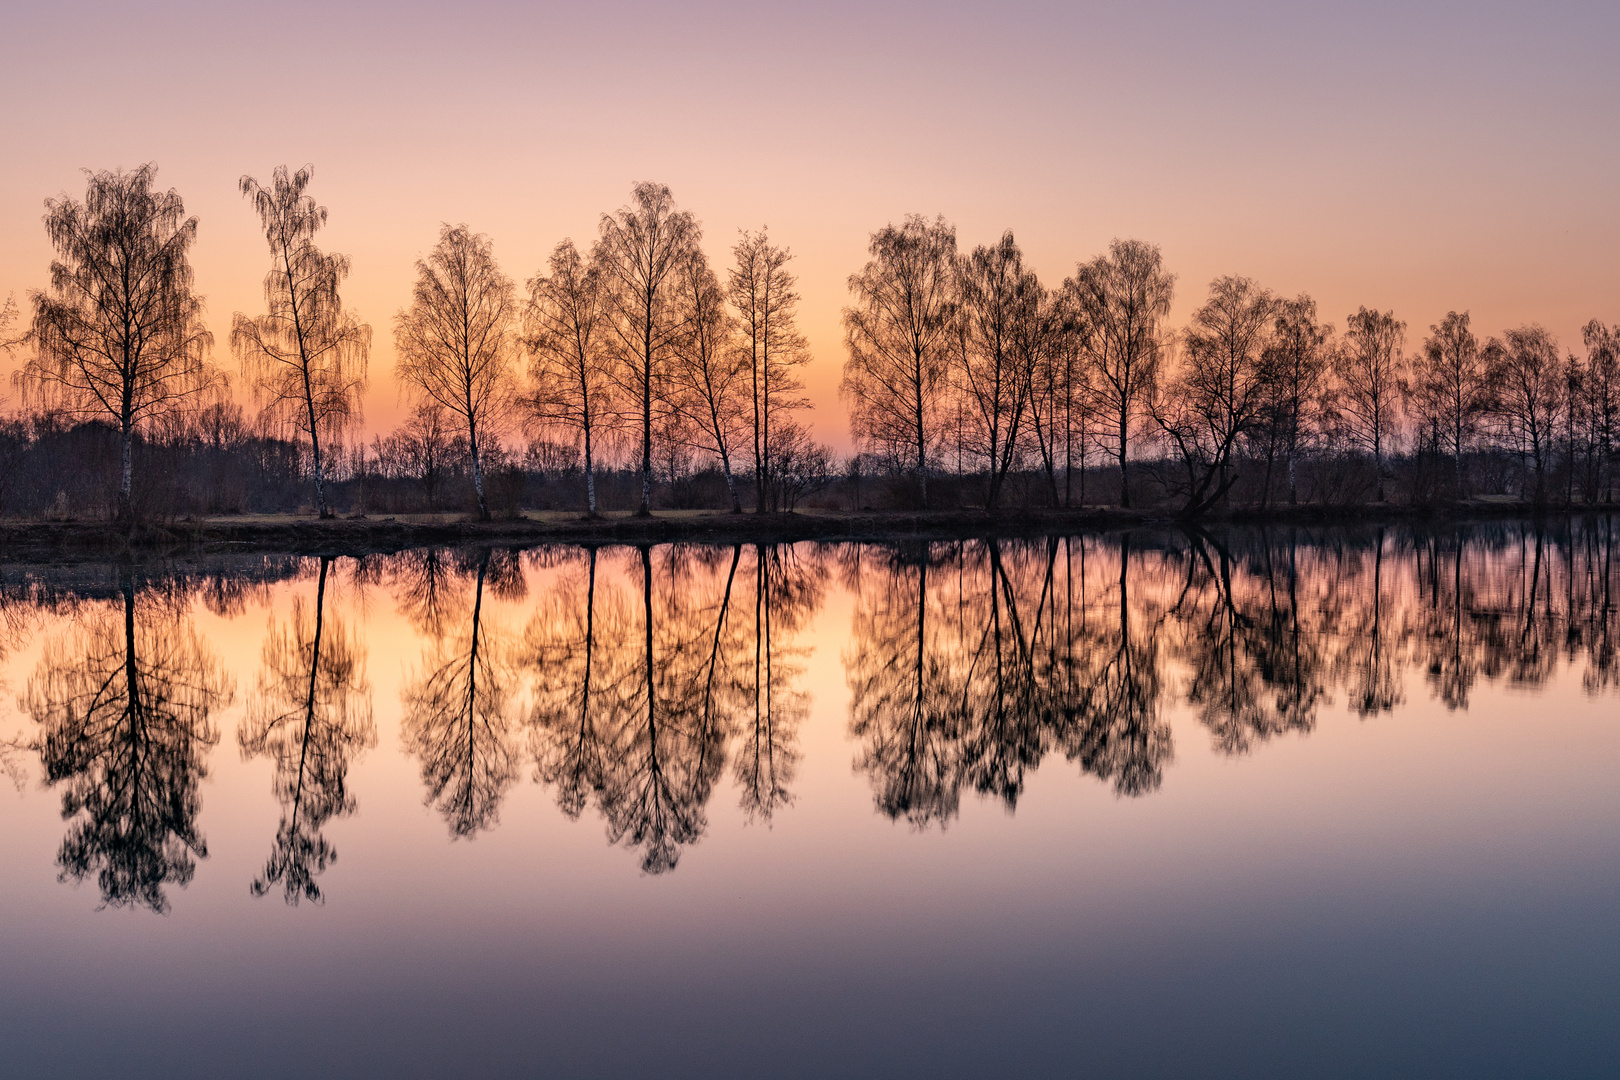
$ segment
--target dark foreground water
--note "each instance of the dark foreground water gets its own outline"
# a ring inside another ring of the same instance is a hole
[[[1610,521],[1544,526],[1136,534],[922,545],[420,551],[369,559],[249,558],[131,567],[0,567],[0,762],[16,785],[0,787],[0,1076],[353,1077],[1617,1076],[1620,1063],[1620,590]]]

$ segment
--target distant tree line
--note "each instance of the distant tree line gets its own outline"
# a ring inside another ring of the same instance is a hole
[[[0,513],[120,518],[239,512],[472,512],[483,518],[533,509],[651,511],[655,506],[784,512],[812,499],[829,506],[985,509],[1103,505],[1152,507],[1189,517],[1276,504],[1434,503],[1496,496],[1537,505],[1612,502],[1620,409],[1620,329],[1588,322],[1580,358],[1535,324],[1480,340],[1466,311],[1448,313],[1408,354],[1406,325],[1392,313],[1360,307],[1337,333],[1308,294],[1287,299],[1244,277],[1218,277],[1184,328],[1168,325],[1176,282],[1153,244],[1121,239],[1050,289],[1026,265],[1012,233],[964,254],[949,222],[912,215],[871,235],[869,262],[849,279],[843,395],[857,452],[841,461],[808,434],[799,370],[808,359],[790,253],[763,230],[741,232],[725,268],[710,266],[698,221],[661,184],[639,183],[584,251],[566,238],[522,288],[499,267],[490,237],[446,224],[393,323],[397,381],[410,398],[408,419],[391,434],[359,439],[373,330],[342,302],[351,260],[316,245],[328,211],[310,196],[311,167],[240,180],[270,248],[262,312],[234,315],[228,341],[253,411],[239,405],[232,374],[215,364],[188,255],[199,225],[148,166],[88,174],[85,197],[46,200],[45,228],[57,255],[25,321],[11,299],[0,310],[0,349],[23,354],[11,410],[0,423]]]

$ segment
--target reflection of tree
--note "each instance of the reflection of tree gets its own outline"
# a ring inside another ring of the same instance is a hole
[[[718,646],[729,612],[733,579],[729,573],[720,598],[696,587],[683,566],[681,549],[671,549],[664,587],[655,597],[653,563],[649,548],[639,548],[641,579],[640,625],[619,641],[609,666],[617,675],[605,703],[603,730],[608,747],[599,798],[611,841],[643,849],[642,869],[651,874],[674,869],[683,847],[696,842],[706,827],[704,807],[723,764],[727,727],[713,691],[727,656]]]
[[[961,749],[954,698],[955,673],[950,669],[960,654],[930,633],[928,583],[931,553],[926,544],[909,558],[897,557],[871,596],[861,595],[849,648],[845,656],[846,678],[851,691],[851,732],[864,746],[855,768],[873,777],[878,809],[891,818],[905,817],[916,827],[948,819],[957,812]]]
[[[502,797],[518,772],[518,756],[510,696],[512,676],[507,643],[491,628],[483,607],[486,585],[516,592],[522,579],[512,554],[486,551],[477,554],[470,610],[461,631],[444,633],[428,648],[422,668],[403,689],[402,735],[408,750],[420,759],[429,801],[445,816],[454,837],[470,837],[494,823]],[[446,611],[452,604],[440,601],[437,610]]]
[[[421,633],[432,638],[442,638],[448,625],[457,622],[465,616],[465,565],[445,549],[420,549],[401,553],[388,559],[376,572],[387,574],[394,584],[396,609]]]
[[[1360,622],[1350,627],[1345,656],[1348,685],[1347,694],[1350,707],[1357,715],[1365,717],[1391,711],[1404,700],[1398,653],[1401,634],[1389,625],[1391,615],[1384,602],[1383,574],[1386,544],[1385,529],[1379,528],[1373,548],[1373,569],[1369,602],[1359,610]]]
[[[1099,778],[1112,781],[1118,794],[1135,796],[1156,790],[1162,781],[1162,769],[1172,756],[1171,730],[1159,713],[1162,688],[1157,621],[1133,613],[1129,586],[1131,547],[1128,533],[1120,540],[1117,612],[1112,625],[1100,620],[1085,646],[1099,656],[1071,728],[1065,733],[1064,748],[1068,758]]]
[[[218,738],[208,716],[232,697],[229,678],[216,658],[196,636],[180,606],[138,601],[132,582],[122,584],[122,610],[83,614],[74,629],[48,643],[26,690],[25,708],[41,727],[37,742],[48,785],[64,784],[63,817],[73,820],[58,856],[62,879],[78,882],[95,873],[105,904],[139,904],[166,911],[165,884],[187,885],[207,847],[196,827],[204,753]]]
[[[535,704],[530,740],[540,782],[557,785],[559,805],[570,818],[578,818],[605,773],[602,736],[597,726],[603,680],[610,677],[602,671],[597,654],[599,635],[617,641],[629,620],[617,590],[605,590],[599,600],[597,548],[586,552],[587,567],[584,584],[566,576],[537,609],[525,632],[524,649],[535,668]]]
[[[993,540],[985,543],[987,589],[959,592],[960,637],[967,651],[959,699],[959,730],[963,737],[961,760],[964,780],[980,793],[999,798],[1012,808],[1023,790],[1025,771],[1038,765],[1045,751],[1054,711],[1045,699],[1051,682],[1037,677],[1035,655],[1039,642],[1054,549],[1050,549],[1039,596],[1032,605],[1015,584],[1003,559],[1002,544]],[[974,627],[979,629],[977,641],[972,640]]]
[[[1458,529],[1449,575],[1444,572],[1441,562],[1441,546],[1438,535],[1429,539],[1426,589],[1430,602],[1424,612],[1426,619],[1424,638],[1427,645],[1427,679],[1439,698],[1449,710],[1467,709],[1472,688],[1478,676],[1480,666],[1469,638],[1474,596],[1463,575],[1466,547],[1465,533]]]
[[[1295,544],[1289,543],[1286,572],[1278,570],[1268,535],[1262,532],[1255,547],[1254,571],[1247,575],[1237,572],[1229,546],[1204,533],[1191,534],[1193,549],[1187,565],[1189,580],[1178,605],[1183,618],[1184,651],[1192,671],[1187,693],[1221,753],[1245,753],[1256,743],[1288,731],[1312,729],[1316,703],[1325,695],[1318,650],[1304,632],[1299,611]],[[1285,577],[1285,587],[1279,591],[1278,576]]]
[[[723,767],[730,738],[741,736],[737,770],[744,808],[764,818],[785,801],[797,752],[793,742],[804,696],[792,685],[800,672],[790,639],[819,600],[824,573],[818,565],[803,566],[788,549],[757,549],[754,561],[755,621],[751,626],[739,601],[743,551],[676,546],[660,550],[638,549],[629,567],[639,589],[605,579],[596,550],[586,552],[578,569],[565,572],[548,592],[525,630],[524,653],[534,668],[535,708],[530,736],[540,781],[556,785],[559,805],[574,818],[593,800],[606,820],[610,840],[641,849],[643,870],[653,874],[670,870],[706,827],[704,808]]]
[[[818,560],[803,561],[792,546],[755,548],[752,662],[742,675],[739,742],[734,769],[743,808],[750,817],[769,822],[776,808],[792,802],[790,787],[798,763],[797,729],[808,712],[809,696],[796,686],[804,670],[801,660],[805,650],[792,643],[807,618],[820,606],[826,573]]]
[[[335,614],[328,614],[324,605],[330,558],[320,559],[313,618],[298,597],[289,622],[272,628],[263,648],[263,667],[237,737],[244,757],[267,755],[274,761],[274,788],[283,810],[271,856],[251,890],[261,896],[280,883],[287,903],[296,904],[303,898],[319,902],[322,896],[316,878],[337,855],[320,831],[329,819],[353,813],[356,804],[346,788],[346,773],[354,756],[377,741],[365,671],[365,649]]]

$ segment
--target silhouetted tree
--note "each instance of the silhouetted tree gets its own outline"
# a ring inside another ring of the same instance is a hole
[[[675,346],[685,329],[675,287],[679,267],[701,240],[701,229],[690,212],[677,211],[668,186],[643,181],[632,189],[632,203],[600,219],[600,234],[592,259],[602,270],[615,349],[615,378],[625,406],[640,433],[642,496],[638,514],[650,515],[654,432],[667,410],[664,387]]]
[[[958,391],[966,400],[972,451],[984,460],[990,477],[986,509],[996,509],[1006,476],[1019,460],[1023,424],[1038,374],[1029,363],[1043,356],[1039,350],[1028,348],[1045,314],[1046,296],[1035,274],[1023,268],[1021,253],[1010,229],[994,247],[981,246],[957,261],[956,278],[959,309],[959,347],[952,356]]]
[[[1606,503],[1612,498],[1613,464],[1617,439],[1620,434],[1620,333],[1597,320],[1590,320],[1583,329],[1583,338],[1587,351],[1583,385],[1586,397],[1586,412],[1600,475],[1596,485]]]
[[[855,304],[843,312],[848,353],[840,389],[850,404],[851,433],[869,450],[898,462],[909,461],[917,471],[922,506],[928,507],[927,478],[929,455],[939,437],[939,410],[946,383],[954,315],[953,282],[956,242],[954,227],[938,217],[932,224],[920,215],[908,215],[901,226],[888,225],[871,235],[869,263],[848,280]]]
[[[736,261],[728,279],[728,297],[738,313],[740,334],[746,355],[752,401],[752,427],[756,494],[756,512],[765,513],[771,506],[768,489],[773,475],[773,433],[777,418],[808,405],[798,394],[803,389],[792,369],[810,360],[807,343],[796,327],[796,313],[799,296],[795,290],[796,278],[786,267],[792,256],[788,249],[771,243],[764,227],[756,233],[745,230],[732,250]]]
[[[323,253],[314,243],[315,234],[326,222],[327,210],[305,193],[313,172],[309,165],[290,175],[286,166],[277,166],[268,189],[250,176],[242,176],[239,186],[261,219],[274,263],[264,282],[266,314],[251,319],[238,312],[233,319],[231,342],[266,416],[288,424],[310,439],[318,516],[331,517],[326,498],[326,465],[322,451],[322,437],[335,438],[360,417],[372,329],[343,307],[339,289],[351,266],[347,256]]]
[[[732,467],[733,453],[745,430],[749,388],[746,378],[747,355],[736,345],[734,324],[725,307],[725,297],[702,252],[694,248],[680,263],[675,280],[684,332],[677,341],[671,372],[671,403],[685,421],[683,427],[695,449],[712,454],[720,462],[733,512],[742,512]]]
[[[464,225],[442,227],[439,242],[426,259],[416,261],[417,277],[411,305],[396,316],[397,376],[419,400],[431,402],[456,419],[466,437],[480,519],[490,518],[484,483],[484,458],[496,447],[515,401],[514,364],[517,313],[512,282],[498,269],[488,236],[473,233]]]
[[[1195,312],[1185,338],[1186,358],[1163,394],[1150,394],[1151,410],[1158,427],[1173,446],[1185,472],[1184,516],[1197,516],[1223,499],[1236,477],[1230,470],[1232,458],[1241,441],[1261,424],[1270,395],[1266,380],[1270,372],[1263,360],[1278,303],[1271,293],[1248,278],[1222,277],[1211,283],[1209,300]]]
[[[1334,355],[1334,367],[1340,383],[1334,398],[1334,414],[1350,443],[1373,457],[1378,502],[1385,502],[1385,451],[1393,434],[1400,383],[1405,368],[1404,347],[1405,324],[1395,319],[1392,312],[1380,312],[1362,307],[1348,317],[1345,337]]]
[[[1316,301],[1303,293],[1292,300],[1279,300],[1271,335],[1263,356],[1267,401],[1264,422],[1266,426],[1267,466],[1263,500],[1270,500],[1272,456],[1280,448],[1286,459],[1290,505],[1298,502],[1296,466],[1301,450],[1318,431],[1322,416],[1322,396],[1330,370],[1332,325],[1318,322]]]
[[[1410,379],[1401,386],[1420,428],[1432,427],[1442,438],[1453,459],[1454,489],[1459,498],[1465,494],[1462,457],[1491,407],[1491,381],[1481,349],[1469,325],[1469,312],[1449,312],[1439,325],[1433,325],[1413,366]]]
[[[1130,431],[1144,410],[1156,384],[1165,342],[1164,326],[1173,297],[1175,276],[1164,270],[1159,248],[1139,240],[1114,240],[1108,253],[1078,267],[1075,276],[1064,281],[1065,301],[1074,318],[1098,413],[1108,420],[1109,430],[1097,432],[1104,442],[1111,441],[1120,467],[1122,507],[1130,507],[1128,464]]]
[[[202,320],[202,299],[193,293],[189,251],[197,232],[197,218],[187,218],[178,192],[153,190],[156,166],[149,163],[134,170],[89,173],[84,202],[65,196],[46,200],[45,230],[58,257],[51,263],[49,289],[32,293],[37,352],[22,371],[23,383],[41,406],[85,419],[109,421],[119,432],[121,461],[117,514],[126,521],[132,513],[133,444],[143,427],[180,408],[211,383],[214,374],[205,361],[212,339]]]
[[[1545,482],[1546,462],[1553,448],[1556,425],[1565,394],[1565,374],[1556,342],[1545,329],[1532,324],[1507,331],[1501,339],[1492,338],[1484,349],[1494,391],[1494,415],[1507,442],[1522,458],[1528,457],[1535,472],[1531,498],[1539,504],[1546,498]]]
[[[243,757],[269,756],[274,765],[273,787],[283,810],[271,855],[251,889],[259,897],[279,884],[287,903],[295,905],[303,898],[319,903],[323,895],[316,879],[338,856],[321,831],[328,820],[352,814],[357,806],[346,785],[348,768],[357,754],[377,743],[363,645],[335,613],[328,614],[325,603],[330,558],[320,558],[312,616],[300,597],[296,598],[289,621],[271,626],[262,650],[262,667],[254,694],[249,697],[238,740]]]
[[[538,274],[528,282],[530,296],[525,341],[531,356],[530,374],[535,390],[529,401],[536,417],[542,424],[562,426],[582,441],[588,512],[593,518],[597,512],[596,465],[598,448],[614,414],[604,295],[600,267],[582,258],[570,239],[558,244],[549,259],[549,274]]]

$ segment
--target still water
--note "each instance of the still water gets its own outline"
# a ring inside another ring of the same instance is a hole
[[[0,1076],[874,1076],[1604,1076],[1620,1070],[1620,588],[1610,520],[1440,529],[1155,531],[1017,540],[868,545],[418,551],[364,558],[237,557],[135,566],[0,566],[0,1058]]]

